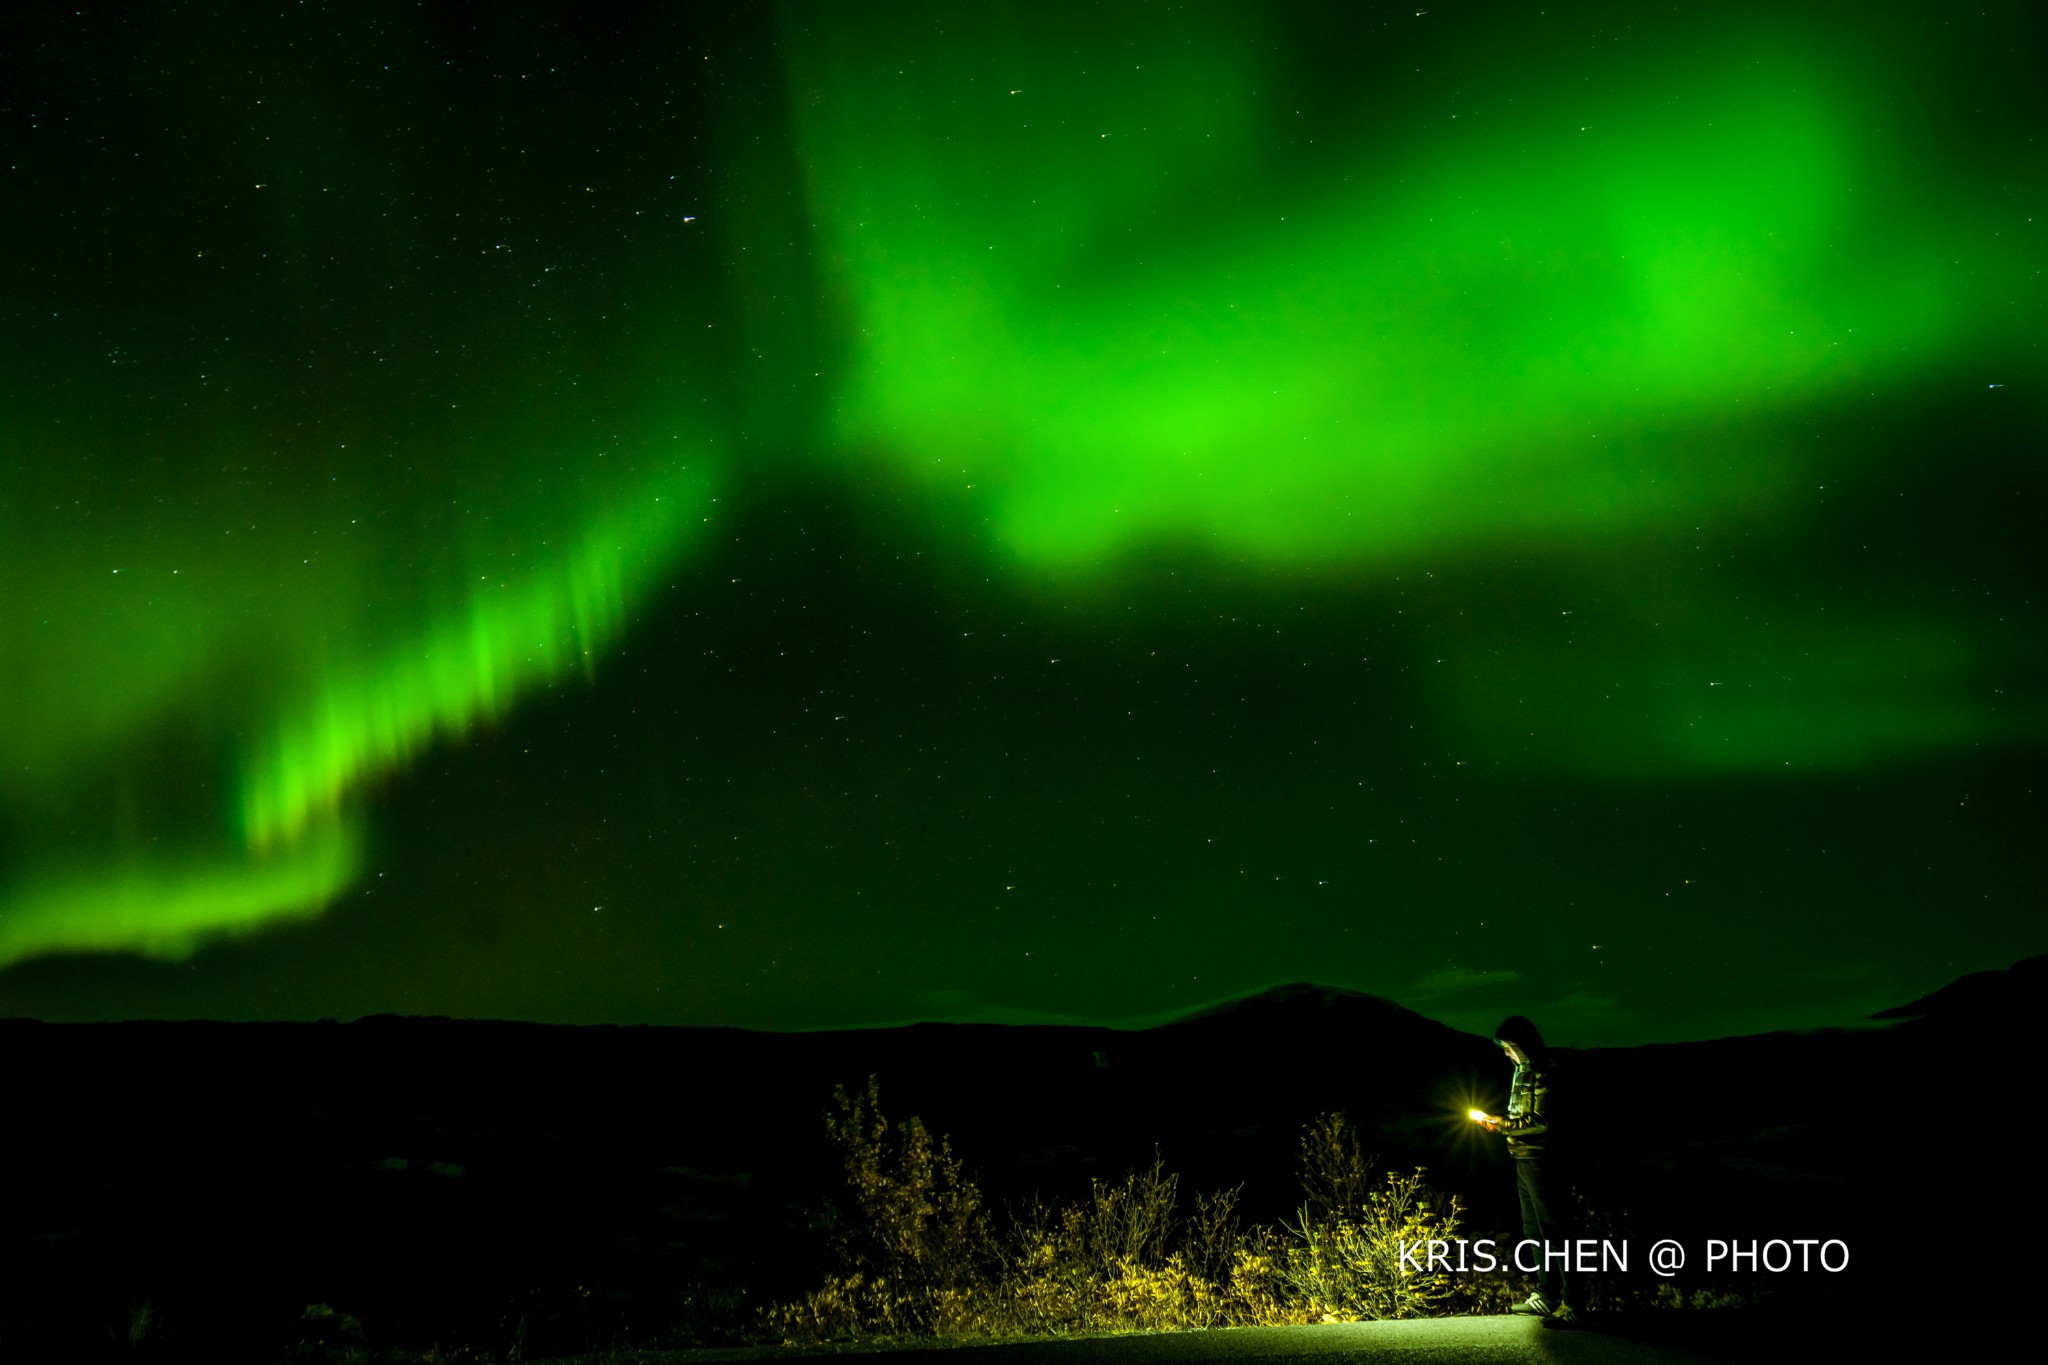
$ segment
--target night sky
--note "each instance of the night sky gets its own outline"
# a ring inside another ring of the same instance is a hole
[[[797,1029],[934,1019],[1143,1023],[1287,980],[1362,989],[1474,1030],[1526,1012],[1561,1043],[1616,1044],[1848,1022],[2044,944],[2044,439],[2048,429],[2048,22],[2036,4],[1162,4],[40,5],[0,18],[0,1016],[265,1019],[401,1014]]]

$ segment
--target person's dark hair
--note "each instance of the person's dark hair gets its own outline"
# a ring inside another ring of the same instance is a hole
[[[1550,1061],[1546,1044],[1535,1024],[1527,1017],[1516,1015],[1503,1020],[1494,1031],[1493,1038],[1496,1043],[1514,1043],[1540,1068],[1547,1067]]]

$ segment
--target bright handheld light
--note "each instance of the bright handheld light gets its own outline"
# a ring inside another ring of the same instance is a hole
[[[1468,1110],[1468,1116],[1474,1123],[1489,1124],[1494,1121],[1491,1116],[1479,1109]]]

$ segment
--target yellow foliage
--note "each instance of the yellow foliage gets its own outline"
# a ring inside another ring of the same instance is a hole
[[[799,1301],[768,1310],[767,1323],[785,1340],[797,1343],[865,1336],[973,1339],[1343,1321],[1469,1311],[1477,1278],[1418,1271],[1400,1260],[1400,1245],[1456,1238],[1462,1205],[1429,1189],[1420,1170],[1373,1184],[1355,1132],[1339,1115],[1324,1115],[1303,1136],[1305,1202],[1299,1224],[1284,1233],[1240,1224],[1236,1189],[1198,1195],[1187,1216],[1178,1212],[1178,1178],[1160,1160],[1117,1181],[1094,1180],[1086,1197],[1063,1205],[1033,1201],[998,1236],[991,1228],[981,1195],[943,1137],[935,1141],[916,1117],[892,1128],[880,1109],[878,1084],[872,1077],[861,1095],[838,1090],[826,1128],[841,1152],[855,1219],[837,1241],[844,1269]]]
[[[1349,1321],[1427,1316],[1448,1312],[1456,1284],[1452,1274],[1417,1268],[1427,1260],[1413,1251],[1433,1241],[1454,1242],[1464,1210],[1459,1200],[1436,1195],[1424,1182],[1421,1168],[1407,1176],[1389,1173],[1380,1187],[1366,1191],[1353,1213],[1326,1212],[1319,1218],[1305,1205],[1282,1275],[1316,1321]]]

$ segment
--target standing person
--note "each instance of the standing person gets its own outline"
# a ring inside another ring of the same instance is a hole
[[[1541,1260],[1536,1291],[1510,1311],[1565,1325],[1577,1319],[1567,1300],[1562,1258],[1543,1254],[1552,1247],[1564,1251],[1563,1234],[1551,1210],[1546,1182],[1549,1053],[1535,1023],[1518,1014],[1501,1022],[1493,1037],[1514,1068],[1506,1115],[1487,1125],[1506,1135],[1509,1154],[1513,1157],[1524,1240],[1537,1242],[1536,1254]]]

